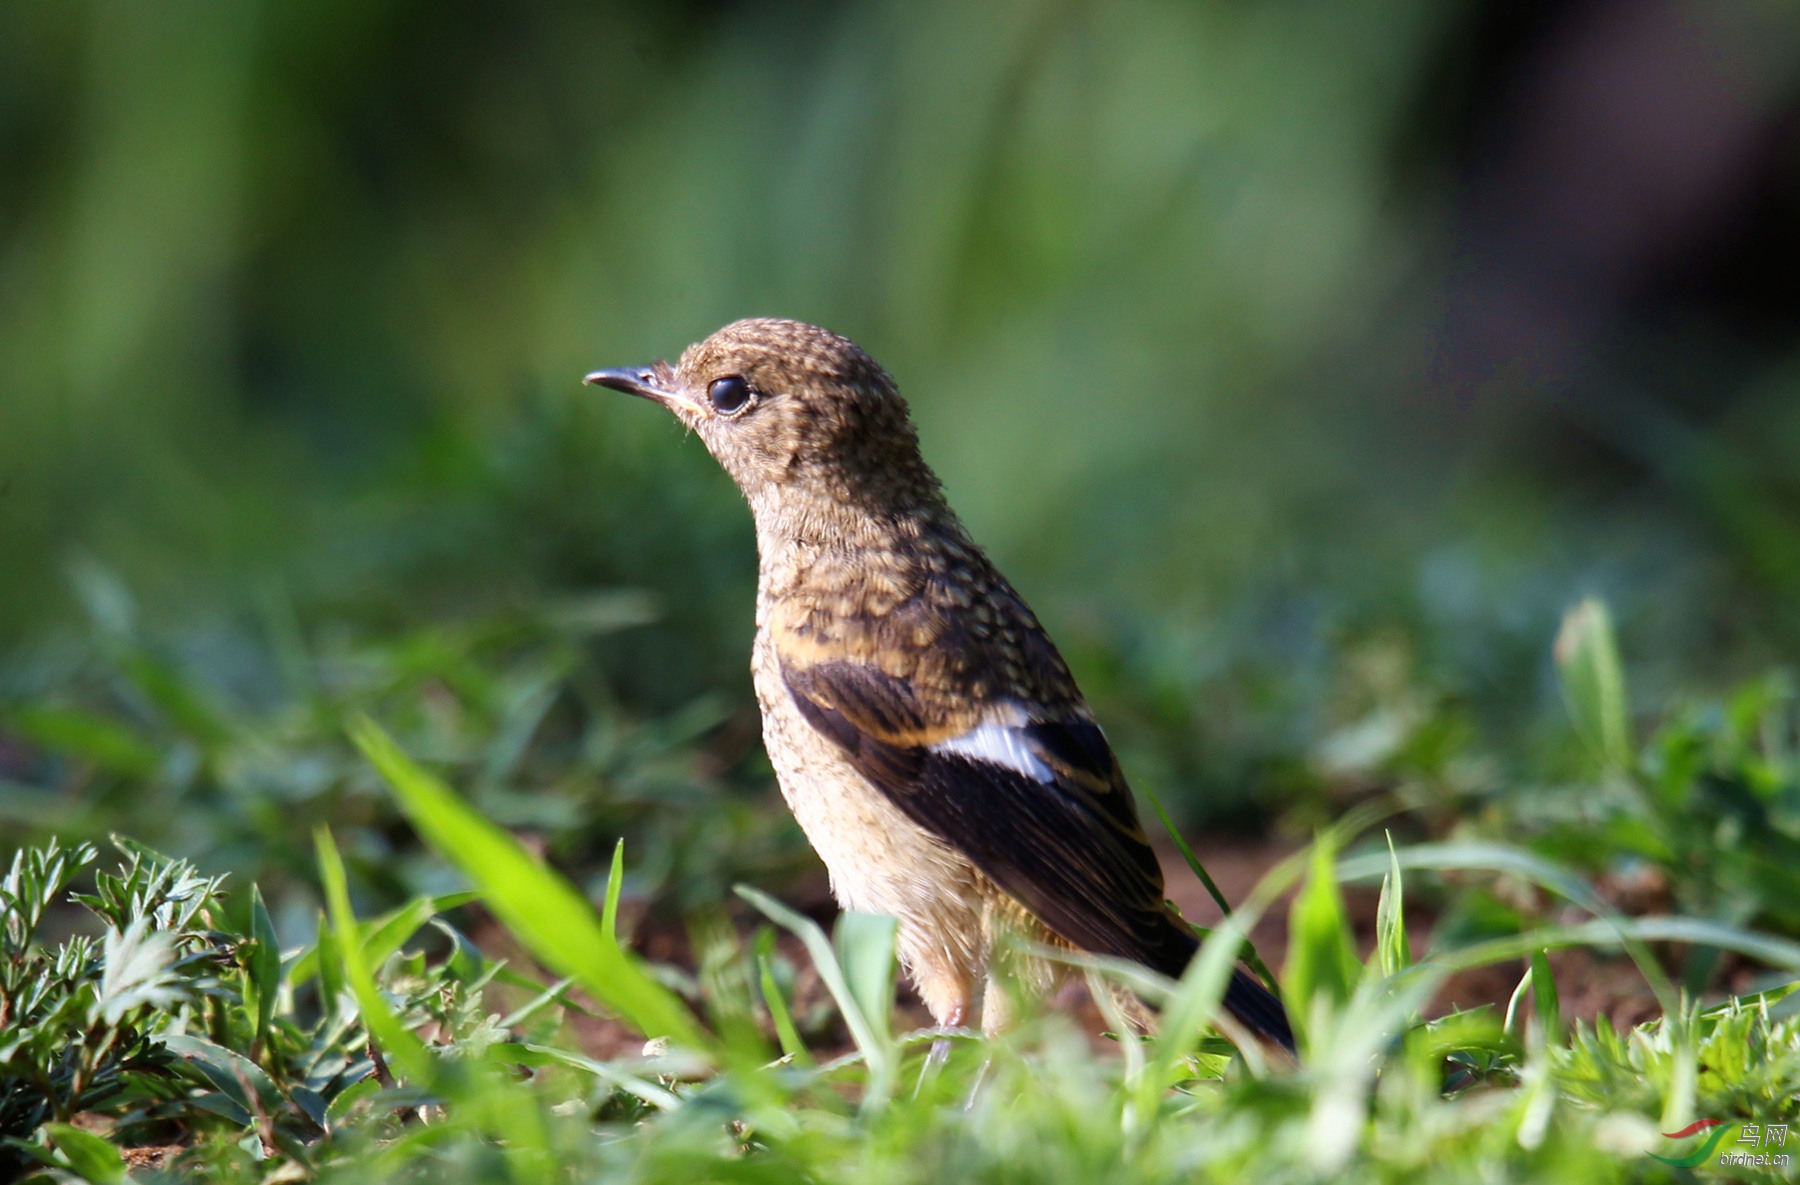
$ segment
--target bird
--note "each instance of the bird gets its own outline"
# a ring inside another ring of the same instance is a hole
[[[1029,953],[1034,944],[1132,960],[1172,978],[1181,976],[1199,943],[1164,898],[1164,880],[1117,759],[1047,631],[957,518],[921,452],[907,404],[891,376],[851,340],[809,323],[752,317],[727,325],[668,363],[594,371],[583,381],[660,403],[700,439],[750,503],[760,558],[751,669],[766,747],[783,797],[824,864],[840,907],[895,918],[899,957],[935,1023],[945,1030],[968,1029],[977,1014],[987,1036],[1007,1029],[1026,993],[1050,992],[1062,972],[1056,961]],[[1281,1001],[1241,968],[1234,968],[1223,1007],[1256,1038],[1292,1051],[1293,1035]]]

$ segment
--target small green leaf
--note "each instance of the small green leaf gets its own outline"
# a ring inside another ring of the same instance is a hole
[[[328,1131],[326,1117],[327,1106],[323,1097],[316,1091],[309,1087],[295,1083],[290,1083],[287,1089],[289,1097],[298,1109],[304,1114],[322,1131]]]
[[[518,989],[535,993],[543,991],[545,984],[502,965],[496,968],[493,977],[496,981]],[[568,997],[565,993],[559,1000],[559,1005],[566,1010],[585,1017],[593,1017],[599,1014],[581,1006],[579,1002]],[[574,982],[572,977],[562,982]]]
[[[1519,1008],[1532,984],[1534,975],[1534,968],[1529,965],[1510,995],[1504,1016],[1503,1031],[1508,1037],[1516,1037],[1518,1033]]]
[[[601,922],[603,934],[607,941],[617,943],[616,925],[624,875],[623,868],[623,856],[624,842],[621,837],[615,844],[604,893],[602,918]]]
[[[451,941],[451,950],[445,965],[460,982],[468,984],[483,980],[499,970],[498,966],[491,964],[476,946],[459,930],[441,918],[435,917],[428,923]]]
[[[72,1170],[94,1185],[118,1185],[131,1180],[122,1154],[113,1144],[99,1136],[67,1124],[50,1122],[43,1129],[55,1145],[56,1150]]]
[[[254,1110],[245,1085],[255,1090],[259,1101],[266,1111],[285,1106],[280,1091],[262,1068],[243,1055],[191,1034],[175,1034],[165,1038],[164,1043],[170,1051],[188,1061],[216,1088],[247,1112]]]
[[[1327,832],[1314,845],[1309,876],[1290,911],[1290,940],[1285,990],[1289,1016],[1298,1022],[1310,1017],[1322,1002],[1336,1009],[1349,999],[1361,970],[1334,868],[1335,851],[1334,836]]]
[[[337,1093],[327,1108],[325,1118],[327,1130],[335,1130],[349,1117],[358,1103],[379,1093],[382,1089],[380,1081],[371,1073]]]
[[[416,898],[392,913],[384,916],[373,930],[361,927],[363,952],[371,968],[381,966],[437,914],[478,899],[480,894],[471,890],[442,896]]]
[[[1625,681],[1610,613],[1604,601],[1589,597],[1570,609],[1565,615],[1553,648],[1565,700],[1576,730],[1604,768],[1610,771],[1625,771],[1632,765],[1632,748]]]
[[[1402,873],[1390,833],[1387,837],[1390,856],[1390,868],[1383,880],[1377,911],[1377,964],[1382,976],[1393,976],[1413,963],[1404,920],[1403,887]]]
[[[332,941],[330,927],[325,914],[321,911],[318,922],[317,939],[312,955],[320,982],[319,989],[322,1007],[328,1016],[336,1010],[345,987],[343,968],[337,945]],[[293,982],[300,982],[297,963],[294,974],[290,977]],[[302,964],[307,956],[302,956]]]
[[[220,1091],[209,1091],[190,1095],[184,1101],[184,1106],[223,1117],[236,1126],[246,1127],[254,1122],[254,1116],[243,1106],[230,1096]]]
[[[122,931],[109,926],[104,938],[101,981],[94,1003],[95,1014],[109,1025],[117,1024],[128,1014],[142,1008],[167,1008],[186,998],[187,986],[171,968],[177,957],[175,939],[169,931],[149,929],[151,918],[140,915]]]
[[[258,885],[251,884],[251,934],[255,945],[250,957],[248,969],[250,980],[257,996],[257,1020],[254,1045],[259,1049],[264,1045],[280,991],[281,981],[281,957],[273,924]]]
[[[898,924],[892,917],[849,911],[840,914],[835,927],[835,947],[848,985],[864,1015],[881,1040],[891,1040],[891,1021],[895,989],[895,946]]]
[[[1533,996],[1536,1010],[1547,1040],[1553,1043],[1561,1039],[1561,1023],[1559,997],[1553,974],[1544,949],[1533,950],[1531,957],[1531,975]]]

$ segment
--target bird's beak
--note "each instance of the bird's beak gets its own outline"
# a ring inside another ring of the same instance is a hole
[[[588,385],[603,386],[657,402],[677,412],[702,417],[710,414],[710,409],[695,404],[659,381],[658,370],[667,371],[668,367],[632,367],[598,370],[585,376],[583,382]]]

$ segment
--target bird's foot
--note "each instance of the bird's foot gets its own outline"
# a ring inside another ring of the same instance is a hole
[[[964,1026],[968,1011],[967,1004],[959,1003],[947,1009],[942,1016],[937,1018],[940,1022],[936,1029],[923,1032],[936,1034],[921,1068],[920,1077],[915,1087],[914,1098],[918,1097],[927,1083],[941,1070],[949,1055],[953,1036],[973,1036]]]
[[[941,1070],[948,1057],[950,1046],[949,1037],[938,1037],[933,1041],[929,1051],[921,1066],[921,1070],[913,1094],[914,1099],[919,1098],[927,1085]]]

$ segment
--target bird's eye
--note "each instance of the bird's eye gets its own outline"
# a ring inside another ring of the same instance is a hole
[[[742,377],[733,375],[719,378],[711,382],[708,389],[709,398],[717,412],[729,414],[739,411],[749,402],[752,393],[750,387]]]

